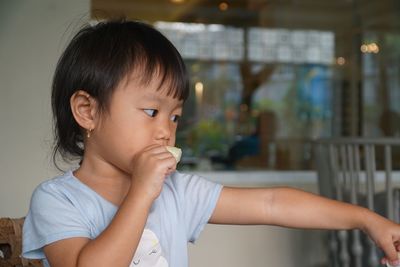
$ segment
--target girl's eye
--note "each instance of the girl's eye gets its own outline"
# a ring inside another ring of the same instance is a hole
[[[180,116],[178,115],[173,115],[171,118],[172,121],[174,122],[178,122],[180,118]]]
[[[155,117],[157,115],[158,111],[159,110],[151,109],[144,109],[144,112],[151,117]]]

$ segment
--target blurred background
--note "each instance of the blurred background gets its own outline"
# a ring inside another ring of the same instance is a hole
[[[291,186],[318,193],[312,142],[317,138],[350,136],[379,137],[387,136],[398,137],[400,133],[400,0],[347,0],[325,1],[303,0],[115,0],[0,0],[0,216],[21,217],[27,213],[31,193],[39,183],[60,173],[51,163],[52,123],[50,104],[50,86],[57,61],[67,43],[83,24],[97,20],[120,17],[143,20],[154,25],[172,41],[183,56],[190,74],[191,94],[186,104],[177,139],[177,145],[183,149],[183,158],[179,167],[182,171],[197,172],[215,181],[228,185],[253,186]],[[190,266],[279,266],[283,267],[304,266],[328,266],[327,232],[294,230],[267,226],[212,226],[207,226],[198,244],[190,249]],[[400,160],[397,155],[392,162],[397,170]]]
[[[139,0],[135,1],[123,0],[91,0],[91,19],[99,19],[121,17],[144,20],[153,24],[172,41],[184,57],[190,74],[191,86],[191,95],[186,105],[178,136],[178,144],[184,150],[181,168],[207,170],[252,169],[304,170],[313,168],[313,155],[309,141],[320,137],[363,136],[371,137],[398,136],[400,132],[400,2],[395,0],[348,0],[326,1],[304,0]]]

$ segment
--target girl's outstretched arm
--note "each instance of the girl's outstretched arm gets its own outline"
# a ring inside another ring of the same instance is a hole
[[[216,208],[210,220],[210,223],[223,224],[261,224],[276,225],[293,228],[316,229],[359,229],[365,232],[375,243],[380,248],[385,252],[386,257],[383,261],[384,263],[388,259],[394,266],[399,264],[397,257],[396,247],[400,240],[400,225],[396,224],[377,214],[365,208],[350,204],[333,200],[299,190],[290,188],[259,188],[255,189],[245,188],[235,188],[225,187],[222,192]]]

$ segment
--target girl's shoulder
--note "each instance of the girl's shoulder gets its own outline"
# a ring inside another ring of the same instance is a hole
[[[31,205],[47,203],[49,202],[72,206],[81,209],[91,209],[97,206],[105,207],[107,209],[112,209],[116,208],[110,203],[109,203],[94,191],[74,176],[72,170],[70,170],[61,175],[55,177],[45,181],[38,185],[32,194]]]
[[[220,190],[222,187],[222,185],[216,183],[202,176],[195,173],[183,173],[176,171],[166,179],[165,185],[175,192],[186,196],[192,194],[190,193],[194,193],[197,195],[199,191],[209,191]]]
[[[79,181],[74,177],[72,171],[70,170],[60,175],[44,181],[39,184],[35,189],[33,193],[33,197],[34,196],[38,194],[48,193],[55,194],[60,194],[71,191],[78,190],[81,186],[79,185]]]
[[[208,178],[199,173],[194,172],[192,173],[186,173],[178,171],[176,171],[166,179],[173,183],[183,184],[192,183],[203,182],[217,184],[213,182]]]
[[[43,188],[50,187],[60,185],[64,183],[68,183],[72,181],[73,177],[73,175],[72,170],[68,170],[61,174],[48,179],[42,182],[37,186],[40,187],[45,187]]]
[[[73,175],[72,171],[67,171],[67,172],[59,176],[54,177],[39,184],[33,193],[30,204],[29,213],[34,214],[46,214],[45,217],[50,218],[56,216],[56,221],[59,218],[80,218],[88,225],[95,225],[99,229],[103,229],[106,224],[114,215],[118,208],[103,198]]]

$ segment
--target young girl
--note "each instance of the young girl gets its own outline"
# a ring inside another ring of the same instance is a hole
[[[54,114],[56,143],[55,150],[66,158],[76,157],[81,160],[80,167],[40,184],[33,193],[29,212],[25,220],[23,236],[23,257],[43,259],[45,266],[61,267],[84,266],[137,266],[182,267],[188,265],[187,243],[195,241],[206,223],[227,224],[264,224],[303,228],[336,229],[349,229],[358,228],[367,233],[386,254],[383,263],[389,261],[394,265],[399,265],[396,248],[400,238],[400,226],[364,208],[331,200],[298,190],[286,188],[256,189],[223,187],[195,175],[182,174],[176,171],[177,162],[165,146],[174,146],[178,121],[182,113],[182,106],[188,95],[188,78],[182,58],[172,44],[161,34],[150,26],[139,22],[111,21],[84,28],[73,39],[59,60],[52,87],[52,105]]]

